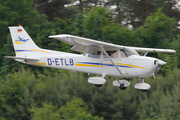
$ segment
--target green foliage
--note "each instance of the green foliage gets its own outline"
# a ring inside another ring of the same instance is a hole
[[[81,99],[74,99],[70,102],[66,102],[66,105],[61,107],[60,110],[61,113],[63,118],[68,119],[66,120],[72,119],[76,116],[78,115],[76,114],[84,113],[82,112],[87,110],[87,106],[86,108],[84,101]]]
[[[52,105],[51,103],[49,104],[43,103],[42,106],[44,106],[40,108],[34,107],[32,107],[31,111],[33,112],[32,117],[32,119],[30,120],[60,120],[60,115],[58,111],[57,112],[57,107]]]
[[[135,40],[133,39],[134,31],[131,30],[127,28],[122,27],[121,25],[117,23],[118,24],[108,25],[103,27],[103,31],[104,39],[109,41],[115,44],[125,45],[130,46],[136,46],[138,44],[139,46],[140,42],[137,40]]]
[[[143,41],[144,46],[145,45],[148,45],[148,47],[156,47],[163,48],[165,46],[169,47],[169,42],[168,38],[170,38],[167,36],[172,36],[172,33],[174,29],[173,26],[175,23],[176,22],[174,18],[171,18],[167,16],[163,13],[162,12],[162,8],[159,8],[156,13],[152,14],[150,15],[152,16],[147,17],[146,22],[145,20],[145,24],[147,28],[148,29],[143,29],[145,30],[144,33],[145,33],[144,36],[145,37]]]
[[[140,115],[140,119],[151,118],[160,120],[163,119],[178,119],[179,117],[180,112],[179,109],[179,97],[177,93],[176,93],[179,88],[179,82],[178,84],[179,76],[179,70],[177,69],[172,70],[174,71],[169,72],[168,76],[165,78],[164,79],[161,75],[156,78],[157,80],[150,84],[153,86],[153,92],[148,95],[146,95],[142,98],[141,99],[140,103],[142,104],[139,106],[138,113]]]
[[[58,17],[62,19],[73,17],[74,14],[78,12],[77,11],[76,9],[67,9],[69,8],[64,6],[67,4],[69,4],[73,1],[71,0],[54,0],[50,1],[46,0],[34,0],[35,4],[35,6],[34,6],[38,11],[38,12],[42,14],[46,14],[48,16],[48,20],[53,21],[54,19],[54,18]]]
[[[74,32],[73,30],[72,34],[78,36],[83,36],[84,34],[84,30],[83,26],[84,22],[83,14],[79,13],[79,15],[78,13],[74,23]]]
[[[45,16],[42,15],[42,16],[38,14],[38,12],[34,9],[33,8],[33,0],[16,0],[12,2],[11,0],[3,1],[1,0],[0,3],[0,9],[2,9],[0,19],[0,25],[2,21],[2,25],[0,31],[1,34],[0,39],[1,39],[0,56],[1,57],[0,62],[1,71],[0,72],[0,78],[12,70],[18,71],[17,70],[20,65],[18,62],[18,64],[13,60],[8,59],[4,59],[3,56],[11,55],[14,56],[14,50],[12,44],[12,40],[9,33],[8,27],[11,26],[18,26],[19,24],[23,25],[32,38],[36,38],[38,31],[41,26],[40,22],[41,23],[44,24],[48,23]]]
[[[0,119],[12,120],[25,119],[29,120],[50,119],[86,120],[121,119],[130,119],[151,120],[155,119],[159,120],[164,119],[179,119],[180,112],[179,93],[180,86],[179,82],[180,53],[179,49],[180,43],[180,39],[179,35],[172,35],[175,28],[176,30],[175,19],[167,16],[167,8],[161,9],[147,17],[138,7],[132,7],[136,5],[142,5],[144,8],[144,1],[124,1],[110,1],[117,4],[118,14],[112,22],[112,15],[113,11],[109,9],[101,7],[91,7],[92,9],[86,14],[77,13],[75,20],[72,16],[69,20],[68,14],[64,16],[65,11],[64,4],[70,2],[68,1],[60,1],[64,3],[58,10],[62,13],[61,18],[54,18],[57,14],[52,14],[51,23],[46,19],[51,16],[40,15],[34,8],[34,4],[32,0],[16,0],[12,2],[12,0],[0,1],[0,35],[1,42],[0,47],[0,65],[1,69],[0,74]],[[151,89],[145,93],[138,90],[134,90],[133,86],[137,80],[133,79],[130,80],[131,86],[124,91],[112,86],[111,82],[115,79],[111,77],[106,77],[107,83],[100,88],[96,88],[94,85],[90,85],[87,81],[88,77],[96,75],[89,75],[82,73],[74,73],[70,71],[36,67],[34,66],[23,65],[24,68],[19,69],[21,64],[11,59],[5,59],[1,56],[9,55],[14,56],[14,51],[11,38],[7,27],[13,25],[11,26],[22,24],[38,46],[44,48],[68,52],[71,47],[65,43],[53,39],[49,39],[47,36],[59,34],[72,34],[85,37],[107,41],[117,44],[131,46],[137,46],[163,48],[171,48],[177,51],[175,54],[164,54],[160,53],[153,55],[169,63],[162,67],[155,80],[150,77],[146,79],[147,83],[151,84]],[[124,25],[118,24],[123,20],[130,22],[134,26],[134,30],[128,28]],[[142,26],[133,20],[139,18]],[[42,1],[37,0],[36,3],[41,6]],[[151,1],[151,5],[155,5],[156,1]],[[126,8],[132,8],[136,13]],[[144,17],[135,17],[141,14]],[[53,3],[60,3],[56,0]],[[97,5],[100,3],[91,2]],[[88,5],[89,1],[86,3],[82,3]],[[46,9],[48,3],[46,2]]]
[[[115,22],[118,23],[122,23],[123,21],[123,25],[126,26],[130,25],[134,28],[132,29],[136,29],[141,26],[145,24],[144,23],[147,17],[149,17],[151,14],[156,12],[159,7],[163,7],[163,13],[167,16],[171,18],[176,18],[178,22],[180,20],[179,11],[177,7],[176,6],[178,3],[178,1],[166,0],[167,1],[161,0],[110,0],[104,5],[109,6],[113,5],[116,6],[114,15],[115,14],[116,14],[114,17]],[[177,32],[180,31],[176,28],[175,28]]]
[[[174,61],[174,64],[179,68],[180,66],[180,37],[178,34],[176,38],[173,38],[173,39],[170,46],[172,49],[176,50],[176,53],[172,55],[171,56],[171,60],[175,60]],[[172,64],[173,61],[171,62]]]
[[[178,118],[180,113],[179,94],[179,69],[175,69],[169,72],[166,77],[158,75],[155,81],[153,78],[147,78],[146,81],[152,86],[150,91],[146,92],[142,92],[138,90],[134,90],[133,84],[138,81],[136,79],[130,81],[132,85],[124,91],[112,86],[111,82],[114,79],[110,77],[106,77],[107,83],[100,88],[94,86],[87,83],[88,76],[82,73],[74,73],[70,71],[61,70],[57,70],[52,73],[47,68],[47,72],[46,69],[43,74],[39,73],[37,77],[30,71],[22,68],[21,70],[12,74],[7,75],[0,83],[1,86],[0,91],[0,117],[3,117],[5,119],[49,119],[83,119],[98,120],[103,118],[92,117],[96,115],[104,117],[106,119],[141,119],[152,118],[157,119],[164,118]]]
[[[66,120],[103,120],[102,116],[101,118],[100,118],[96,116],[94,117],[93,118],[91,114],[87,114],[87,106],[86,104],[82,99],[78,98],[73,98],[73,100],[69,102],[66,102],[66,105],[61,107],[60,110],[61,115],[62,113],[62,118]]]
[[[134,46],[140,46],[154,48],[163,48],[168,47],[168,48],[172,45],[168,43],[170,42],[170,35],[171,37],[174,29],[173,26],[175,23],[176,22],[174,18],[171,18],[162,13],[162,8],[159,8],[157,12],[148,17],[147,18],[145,22],[145,27],[143,26],[141,26],[135,30],[131,30],[123,27],[119,24],[108,25],[103,27],[104,38],[113,42],[114,43],[123,45]]]
[[[96,116],[94,117],[93,118],[91,114],[88,114],[86,113],[87,109],[85,102],[82,99],[78,98],[73,98],[72,101],[68,102],[67,101],[65,106],[61,106],[60,109],[57,109],[57,107],[51,104],[43,103],[41,108],[34,107],[33,106],[31,110],[33,113],[32,118],[31,120],[63,120],[103,120],[103,118],[100,118]]]
[[[105,9],[101,7],[95,7],[97,8],[92,8],[88,14],[89,15],[85,18],[84,22],[84,26],[85,34],[84,36],[89,38],[96,39],[101,39],[103,38],[102,34],[103,32],[102,30],[103,26],[110,25],[114,24],[111,22],[113,21],[110,21],[108,17],[108,16],[113,12],[107,9]]]

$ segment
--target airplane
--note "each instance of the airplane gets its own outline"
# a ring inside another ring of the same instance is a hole
[[[13,26],[9,27],[14,48],[16,56],[5,56],[5,58],[10,58],[14,59],[19,62],[31,65],[61,69],[83,72],[90,74],[90,73],[99,75],[97,76],[88,78],[88,83],[94,84],[95,86],[100,87],[106,82],[105,76],[113,76],[115,79],[112,84],[118,87],[123,90],[130,86],[130,82],[123,79],[128,78],[136,78],[140,81],[134,85],[135,89],[146,91],[152,87],[147,83],[145,83],[144,78],[151,76],[155,76],[159,70],[162,65],[166,64],[166,62],[156,58],[145,56],[150,52],[158,52],[173,53],[177,51],[170,49],[143,48],[141,47],[130,47],[121,45],[117,45],[110,43],[103,42],[67,34],[49,36],[49,38],[53,38],[69,44],[74,46],[70,50],[79,52],[84,54],[77,54],[64,52],[45,49],[39,48],[34,42],[22,26]],[[142,52],[143,54],[141,57],[138,52]],[[22,42],[16,42],[17,38]],[[20,28],[22,32],[17,32]]]

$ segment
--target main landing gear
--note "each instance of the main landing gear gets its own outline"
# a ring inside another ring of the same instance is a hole
[[[122,90],[124,90],[128,87],[125,87],[124,83],[121,83],[119,88]]]
[[[97,87],[100,87],[107,81],[103,78],[107,75],[106,74],[102,74],[102,77],[90,77],[88,80],[89,83],[93,84]]]
[[[103,85],[101,84],[95,84],[96,87],[101,87]]]
[[[130,86],[130,82],[129,82],[126,80],[120,80],[116,77],[114,78],[117,80],[113,81],[113,86],[117,86],[118,87],[122,90],[124,90],[128,87]]]

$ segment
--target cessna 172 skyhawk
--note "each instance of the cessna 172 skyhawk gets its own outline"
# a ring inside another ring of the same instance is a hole
[[[22,26],[12,26],[14,27],[9,27],[13,43],[16,56],[4,56],[7,58],[11,58],[16,60],[16,61],[31,65],[35,65],[39,66],[56,68],[83,72],[97,74],[102,76],[100,77],[90,77],[88,80],[89,83],[94,84],[98,87],[102,86],[106,81],[104,78],[106,76],[112,76],[116,79],[113,83],[113,86],[117,86],[123,90],[127,88],[131,83],[126,80],[119,80],[119,78],[131,78],[135,77],[139,79],[139,83],[137,83],[133,86],[137,89],[144,90],[148,90],[150,87],[150,85],[144,82],[144,78],[148,77],[153,75],[154,77],[162,65],[167,63],[156,58],[147,57],[148,52],[163,52],[172,53],[176,50],[164,49],[146,48],[134,47],[130,47],[103,42],[81,37],[66,34],[49,36],[49,38],[54,38],[61,41],[69,44],[74,46],[70,49],[84,54],[78,54],[68,53],[50,50],[40,48],[35,44],[31,38],[27,33]],[[137,51],[145,53],[141,57]]]

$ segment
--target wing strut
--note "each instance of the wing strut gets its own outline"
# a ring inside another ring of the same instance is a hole
[[[142,56],[146,56],[148,53],[149,52],[144,52],[144,55]]]
[[[102,45],[100,46],[104,53],[109,59],[111,62],[115,67],[122,76],[124,73],[118,69],[117,65],[116,65],[107,53],[104,49]]]

